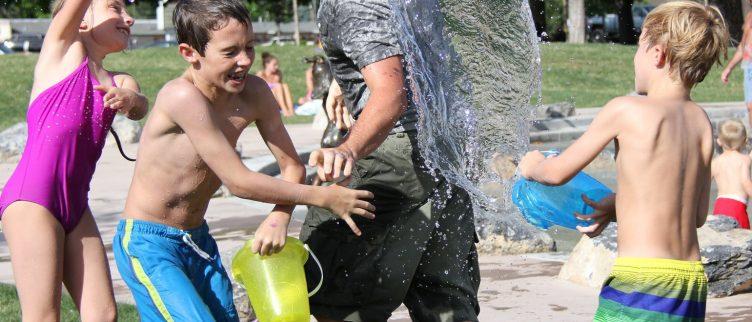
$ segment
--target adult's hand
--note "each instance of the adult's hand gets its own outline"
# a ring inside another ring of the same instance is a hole
[[[349,178],[351,175],[354,164],[357,158],[353,151],[349,149],[346,146],[342,145],[334,148],[323,148],[312,152],[309,158],[309,166],[313,166],[317,167],[317,172],[319,179],[326,182],[330,182],[341,178],[342,180]]]
[[[336,122],[337,129],[344,130],[352,128],[352,117],[348,109],[346,108],[340,86],[336,81],[332,81],[330,87],[327,97],[325,109],[330,122]]]

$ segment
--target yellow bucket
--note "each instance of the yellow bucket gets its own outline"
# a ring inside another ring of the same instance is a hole
[[[323,281],[323,273],[319,261],[306,245],[296,238],[287,237],[285,247],[278,253],[267,256],[262,256],[251,251],[252,240],[247,241],[243,247],[235,256],[232,261],[232,276],[245,287],[255,313],[260,322],[310,322],[310,311],[308,298],[316,293],[320,288]],[[312,292],[308,293],[306,280],[303,266],[307,260],[309,252],[321,271],[321,278],[319,284]]]

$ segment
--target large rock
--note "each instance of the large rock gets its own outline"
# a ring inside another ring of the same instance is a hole
[[[115,131],[120,139],[121,143],[125,144],[138,143],[139,141],[142,130],[142,126],[138,121],[134,121],[129,119],[123,115],[117,114],[113,122],[112,127]],[[116,142],[110,133],[106,142],[106,145],[115,145]]]
[[[20,122],[1,132],[0,133],[0,162],[7,163],[12,163],[18,161],[25,147],[28,135],[27,124],[24,122]]]
[[[719,216],[709,216],[706,224],[698,230],[698,237],[701,249],[701,257],[709,281],[708,292],[710,297],[722,297],[752,290],[752,231],[737,228],[735,221],[727,217]],[[616,225],[613,224],[598,237],[594,238],[583,237],[573,251],[569,258],[560,271],[559,277],[576,283],[598,288],[610,272],[611,265],[616,257]]]
[[[242,245],[221,253],[221,257],[222,263],[231,279],[233,291],[233,299],[241,322],[250,322],[256,319],[254,312],[249,299],[243,285],[236,281],[232,275],[231,267],[232,259],[235,255],[242,247]]]

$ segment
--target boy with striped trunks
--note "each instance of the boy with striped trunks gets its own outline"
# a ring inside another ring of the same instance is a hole
[[[747,212],[747,200],[752,191],[752,182],[750,178],[750,167],[752,160],[749,156],[740,152],[747,141],[747,134],[743,123],[737,119],[731,119],[725,121],[718,126],[718,136],[717,143],[723,148],[723,153],[714,159],[712,165],[712,176],[715,180],[718,188],[718,196],[714,205],[713,214],[731,217],[738,222],[740,228],[750,229],[750,224]]]
[[[182,75],[166,83],[160,91],[142,133],[135,170],[124,211],[113,241],[113,252],[119,272],[133,294],[142,321],[239,321],[233,302],[231,283],[222,265],[217,246],[204,219],[212,194],[224,183],[235,196],[276,205],[255,232],[252,250],[266,256],[281,250],[287,236],[287,229],[294,205],[303,204],[330,209],[337,217],[349,219],[351,214],[372,218],[373,205],[363,200],[373,197],[368,191],[356,191],[337,185],[317,187],[303,185],[305,170],[282,123],[277,103],[264,80],[248,74],[255,56],[251,17],[241,0],[180,0],[173,15],[181,57],[190,65]],[[251,171],[245,167],[233,148],[241,134],[253,122],[279,164],[282,179],[278,179]]]
[[[618,221],[617,236],[618,256],[601,292],[595,321],[704,321],[707,280],[700,259],[697,228],[703,225],[707,216],[713,148],[712,128],[706,113],[689,98],[693,86],[702,81],[712,67],[725,53],[729,37],[722,16],[716,8],[688,1],[677,1],[664,4],[651,11],[645,20],[637,51],[634,58],[636,91],[644,96],[615,98],[604,106],[585,133],[559,156],[546,158],[538,151],[529,152],[518,165],[523,176],[543,183],[556,185],[565,183],[596,157],[614,139],[617,150],[617,193],[598,202],[585,200],[597,210],[593,215],[579,217],[592,220],[592,225],[577,229],[591,237],[596,236],[613,220]]]

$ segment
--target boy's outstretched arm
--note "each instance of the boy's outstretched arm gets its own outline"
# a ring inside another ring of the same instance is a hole
[[[309,205],[330,209],[334,214],[344,219],[358,236],[360,232],[353,222],[351,215],[357,215],[372,219],[374,207],[364,199],[373,199],[373,194],[367,191],[358,191],[335,185],[327,187],[315,187],[292,183],[249,170],[243,163],[221,130],[220,122],[207,99],[191,84],[172,83],[165,86],[156,100],[155,106],[165,106],[165,114],[185,132],[200,157],[228,188],[233,194],[242,198],[279,205],[294,205],[298,204]]]
[[[549,185],[560,185],[567,182],[588,164],[604,149],[606,145],[618,136],[621,123],[620,116],[626,105],[626,98],[620,97],[612,100],[603,107],[584,134],[562,153],[554,157],[546,158],[537,150],[529,152],[524,156],[519,165],[520,173],[523,177]]]
[[[262,80],[258,80],[257,91],[250,91],[248,100],[252,100],[258,102],[260,118],[256,120],[257,127],[264,141],[277,161],[280,168],[282,178],[286,181],[294,183],[303,183],[305,179],[305,169],[282,122],[279,111],[279,107],[271,92]],[[272,211],[256,230],[252,247],[252,252],[258,252],[262,255],[267,255],[281,251],[285,244],[287,235],[287,229],[295,206],[285,205],[276,205]]]

